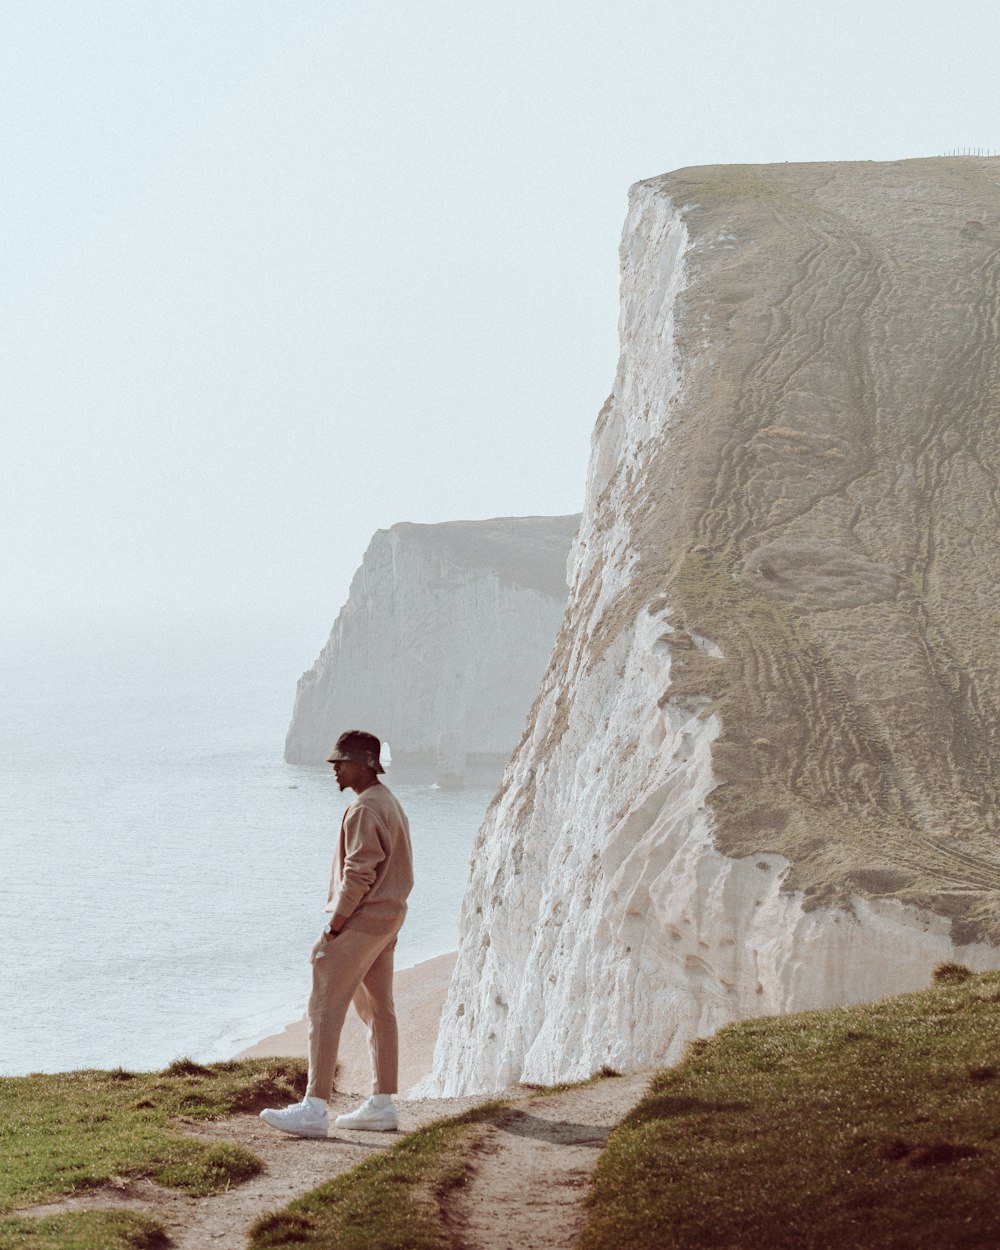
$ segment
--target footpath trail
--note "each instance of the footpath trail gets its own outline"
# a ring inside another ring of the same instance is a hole
[[[604,1080],[557,1094],[532,1098],[503,1112],[475,1155],[473,1176],[465,1186],[451,1193],[446,1214],[462,1245],[469,1250],[571,1250],[584,1224],[583,1200],[598,1157],[607,1136],[644,1094],[650,1077],[648,1073]]]
[[[370,1156],[399,1142],[400,1133],[368,1132],[346,1132],[332,1128],[334,1117],[357,1106],[358,1096],[335,1094],[330,1103],[331,1135],[324,1141],[296,1138],[265,1126],[257,1116],[242,1116],[207,1124],[192,1125],[190,1131],[217,1141],[239,1141],[265,1162],[265,1170],[260,1176],[221,1195],[187,1201],[182,1211],[151,1211],[164,1221],[171,1240],[171,1250],[202,1250],[206,1247],[219,1247],[223,1250],[246,1250],[248,1229],[261,1215],[277,1209],[328,1180],[357,1166]],[[444,1116],[458,1114],[483,1101],[479,1098],[397,1100],[403,1130],[413,1130]]]
[[[583,1222],[582,1198],[605,1137],[643,1095],[649,1074],[607,1080],[554,1095],[538,1096],[522,1087],[508,1092],[516,1104],[502,1112],[474,1156],[474,1171],[468,1185],[450,1195],[444,1216],[466,1250],[569,1250]],[[224,1193],[203,1198],[192,1197],[145,1180],[129,1181],[23,1210],[17,1214],[38,1216],[101,1207],[125,1207],[152,1215],[164,1224],[173,1250],[245,1250],[248,1231],[255,1220],[400,1141],[400,1133],[333,1131],[326,1141],[295,1138],[266,1127],[256,1115],[241,1115],[214,1122],[182,1120],[184,1129],[196,1137],[243,1144],[265,1162],[262,1174]],[[398,1100],[402,1130],[410,1132],[435,1120],[460,1113],[488,1100],[483,1097]],[[330,1105],[331,1118],[357,1104],[356,1095],[335,1095]]]
[[[242,1144],[260,1158],[266,1167],[260,1175],[223,1193],[202,1198],[192,1197],[146,1180],[132,1180],[19,1211],[19,1215],[41,1216],[85,1209],[124,1207],[151,1215],[162,1222],[170,1238],[171,1250],[245,1250],[249,1228],[260,1215],[279,1208],[329,1179],[355,1167],[376,1152],[387,1149],[400,1140],[400,1133],[347,1133],[333,1129],[327,1141],[296,1138],[267,1127],[256,1115],[240,1115],[217,1121],[180,1120],[182,1127],[194,1137]],[[478,1097],[451,1099],[400,1100],[398,1104],[404,1130],[413,1130],[442,1117],[458,1114],[485,1100]],[[330,1119],[357,1106],[357,1095],[335,1094],[330,1104]]]

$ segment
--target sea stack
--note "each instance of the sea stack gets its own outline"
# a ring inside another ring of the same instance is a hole
[[[596,422],[584,515],[572,555],[570,602],[532,717],[478,838],[463,913],[459,959],[444,1012],[430,1088],[445,1095],[586,1076],[605,1063],[626,1070],[675,1061],[688,1041],[737,1018],[855,1002],[927,985],[935,963],[952,958],[976,968],[1000,967],[1000,360],[1000,160],[946,158],[913,161],[689,168],[633,186],[621,247],[621,355],[612,393]]]
[[[390,743],[395,769],[416,770],[429,781],[461,786],[467,771],[496,780],[523,731],[526,717],[550,657],[567,598],[566,563],[580,515],[553,517],[513,517],[428,524],[401,523],[375,533],[351,585],[349,596],[314,667],[299,680],[292,722],[286,740],[285,760],[296,765],[321,763],[341,729],[363,726]]]

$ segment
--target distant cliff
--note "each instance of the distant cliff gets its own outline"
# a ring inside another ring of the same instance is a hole
[[[416,763],[458,778],[465,760],[502,766],[523,731],[525,719],[550,656],[567,597],[566,563],[579,515],[556,517],[520,517],[426,525],[402,523],[376,533],[351,584],[349,596],[315,665],[299,681],[292,722],[286,740],[285,757],[289,763],[312,764],[323,761],[338,733],[347,727],[367,728],[389,742],[395,763]]]
[[[586,504],[572,560],[570,603],[532,718],[478,838],[463,913],[459,958],[443,1018],[430,1089],[448,1094],[585,1076],[604,1063],[627,1069],[673,1061],[687,1041],[740,1017],[856,1002],[926,985],[935,962],[954,958],[983,969],[1000,964],[1000,160],[938,159],[901,162],[694,168],[634,186],[621,247],[621,363],[594,435]]]

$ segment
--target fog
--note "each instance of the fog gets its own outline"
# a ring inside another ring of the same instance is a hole
[[[1000,143],[995,64],[1000,12],[989,3],[932,4],[626,0],[622,3],[278,2],[148,4],[12,0],[4,6],[2,141],[0,346],[2,655],[19,666],[55,652],[72,668],[99,649],[162,661],[260,655],[292,683],[323,642],[372,532],[397,522],[572,512],[581,508],[591,427],[613,379],[616,356],[617,247],[630,183],[679,166],[723,162],[903,158]]]

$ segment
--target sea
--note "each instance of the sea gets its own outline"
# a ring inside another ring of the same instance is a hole
[[[340,794],[329,768],[288,766],[281,757],[298,673],[276,675],[266,665],[166,666],[132,654],[122,664],[5,671],[0,749],[0,1076],[117,1066],[138,1070],[157,1069],[182,1056],[205,1062],[227,1058],[303,1015],[308,992],[308,951],[321,930],[341,812],[353,794]],[[394,777],[391,767],[385,778],[410,816],[416,882],[397,950],[397,969],[457,949],[459,913],[473,841],[495,788],[490,784],[442,791],[429,779]]]

